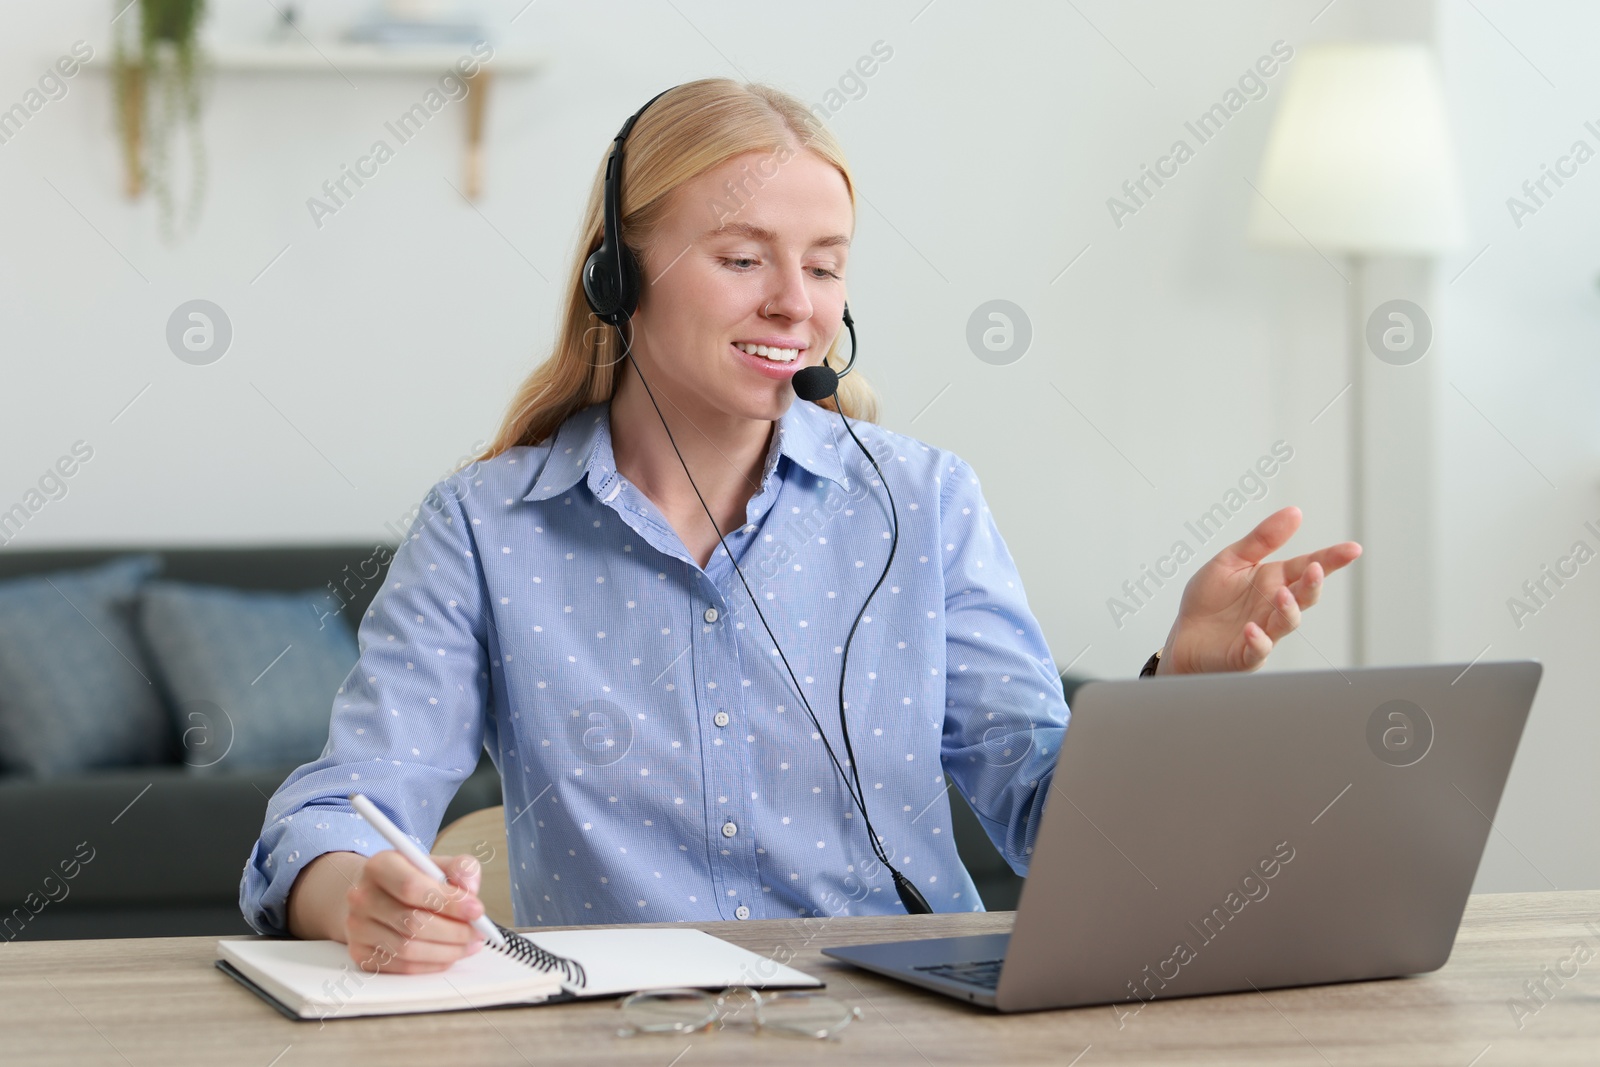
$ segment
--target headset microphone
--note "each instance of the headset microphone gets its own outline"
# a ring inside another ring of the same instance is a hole
[[[792,388],[801,399],[812,402],[817,402],[835,395],[838,389],[839,379],[850,372],[856,359],[856,336],[853,321],[846,302],[843,309],[843,322],[848,330],[851,340],[850,357],[844,369],[836,373],[824,364],[804,368],[796,372],[791,379]]]
[[[850,774],[840,763],[745,578],[696,484],[636,359],[632,357],[631,340],[622,329],[636,310],[641,288],[636,259],[621,238],[621,177],[625,141],[639,118],[663,94],[658,94],[631,116],[617,134],[605,169],[603,197],[604,219],[600,246],[586,259],[581,279],[587,302],[598,319],[616,327],[627,361],[633,365],[699,501],[757,614],[854,805],[860,811],[874,856],[890,873],[900,900],[909,914],[927,914],[933,910],[912,882],[895,868],[870,821],[845,717],[844,688],[850,645],[871,600],[888,575],[898,543],[898,514],[882,470],[852,429],[841,409],[837,411],[847,432],[871,464],[889,501],[893,521],[890,551],[882,573],[860,609],[843,646],[839,690],[839,721]],[[839,379],[850,372],[857,356],[854,324],[846,304],[842,317],[851,337],[851,354],[843,370],[836,372],[824,365],[805,368],[792,375],[791,384],[799,398],[813,402],[837,395]]]

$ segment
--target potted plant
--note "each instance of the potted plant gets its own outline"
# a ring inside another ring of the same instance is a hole
[[[205,0],[112,0],[128,16],[114,19],[115,36],[112,81],[116,98],[114,112],[121,143],[125,177],[124,190],[129,199],[139,199],[147,185],[156,195],[163,234],[170,238],[173,232],[175,183],[171,167],[173,142],[180,126],[186,131],[191,153],[191,172],[185,216],[191,230],[197,220],[204,187],[205,166],[204,147],[200,132],[200,53],[197,41],[198,28],[205,15]],[[133,8],[137,9],[137,29],[133,25]]]

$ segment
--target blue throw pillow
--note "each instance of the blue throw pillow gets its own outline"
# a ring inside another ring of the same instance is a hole
[[[203,773],[276,768],[316,760],[326,744],[334,697],[359,656],[356,638],[343,618],[325,614],[326,589],[284,593],[240,590],[155,580],[143,590],[139,619],[143,636],[169,698],[186,766]]]
[[[97,567],[8,580],[0,584],[0,768],[12,773],[50,776],[91,768],[156,763],[170,760],[174,747],[170,717],[134,629],[133,612],[141,584],[162,566],[159,555],[143,554],[119,558]]]

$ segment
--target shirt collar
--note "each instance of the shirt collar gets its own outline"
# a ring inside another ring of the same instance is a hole
[[[570,489],[587,470],[596,465],[596,454],[603,442],[606,455],[605,465],[612,468],[609,435],[608,402],[602,402],[582,409],[568,417],[558,428],[551,442],[547,459],[535,482],[535,486],[523,499],[529,501],[543,501]],[[614,470],[608,470],[599,474],[614,474]]]
[[[568,417],[555,433],[546,462],[531,491],[522,498],[529,501],[543,501],[569,489],[587,474],[588,487],[602,500],[617,480],[609,423],[609,401],[588,406]],[[828,478],[848,491],[850,487],[833,423],[837,416],[813,403],[796,399],[779,421],[762,471],[763,486],[775,469],[781,454],[815,476]]]
[[[781,453],[813,475],[830,479],[846,490],[850,488],[841,453],[839,416],[813,403],[797,398],[777,423],[778,427],[763,476],[771,472],[776,463],[776,456]],[[849,436],[845,434],[842,438],[849,447]]]

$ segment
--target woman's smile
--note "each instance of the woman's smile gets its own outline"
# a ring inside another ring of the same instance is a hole
[[[809,345],[805,340],[785,335],[764,335],[735,341],[731,344],[747,362],[752,359],[758,361],[753,365],[760,371],[774,377],[787,378],[804,366],[804,357]]]

